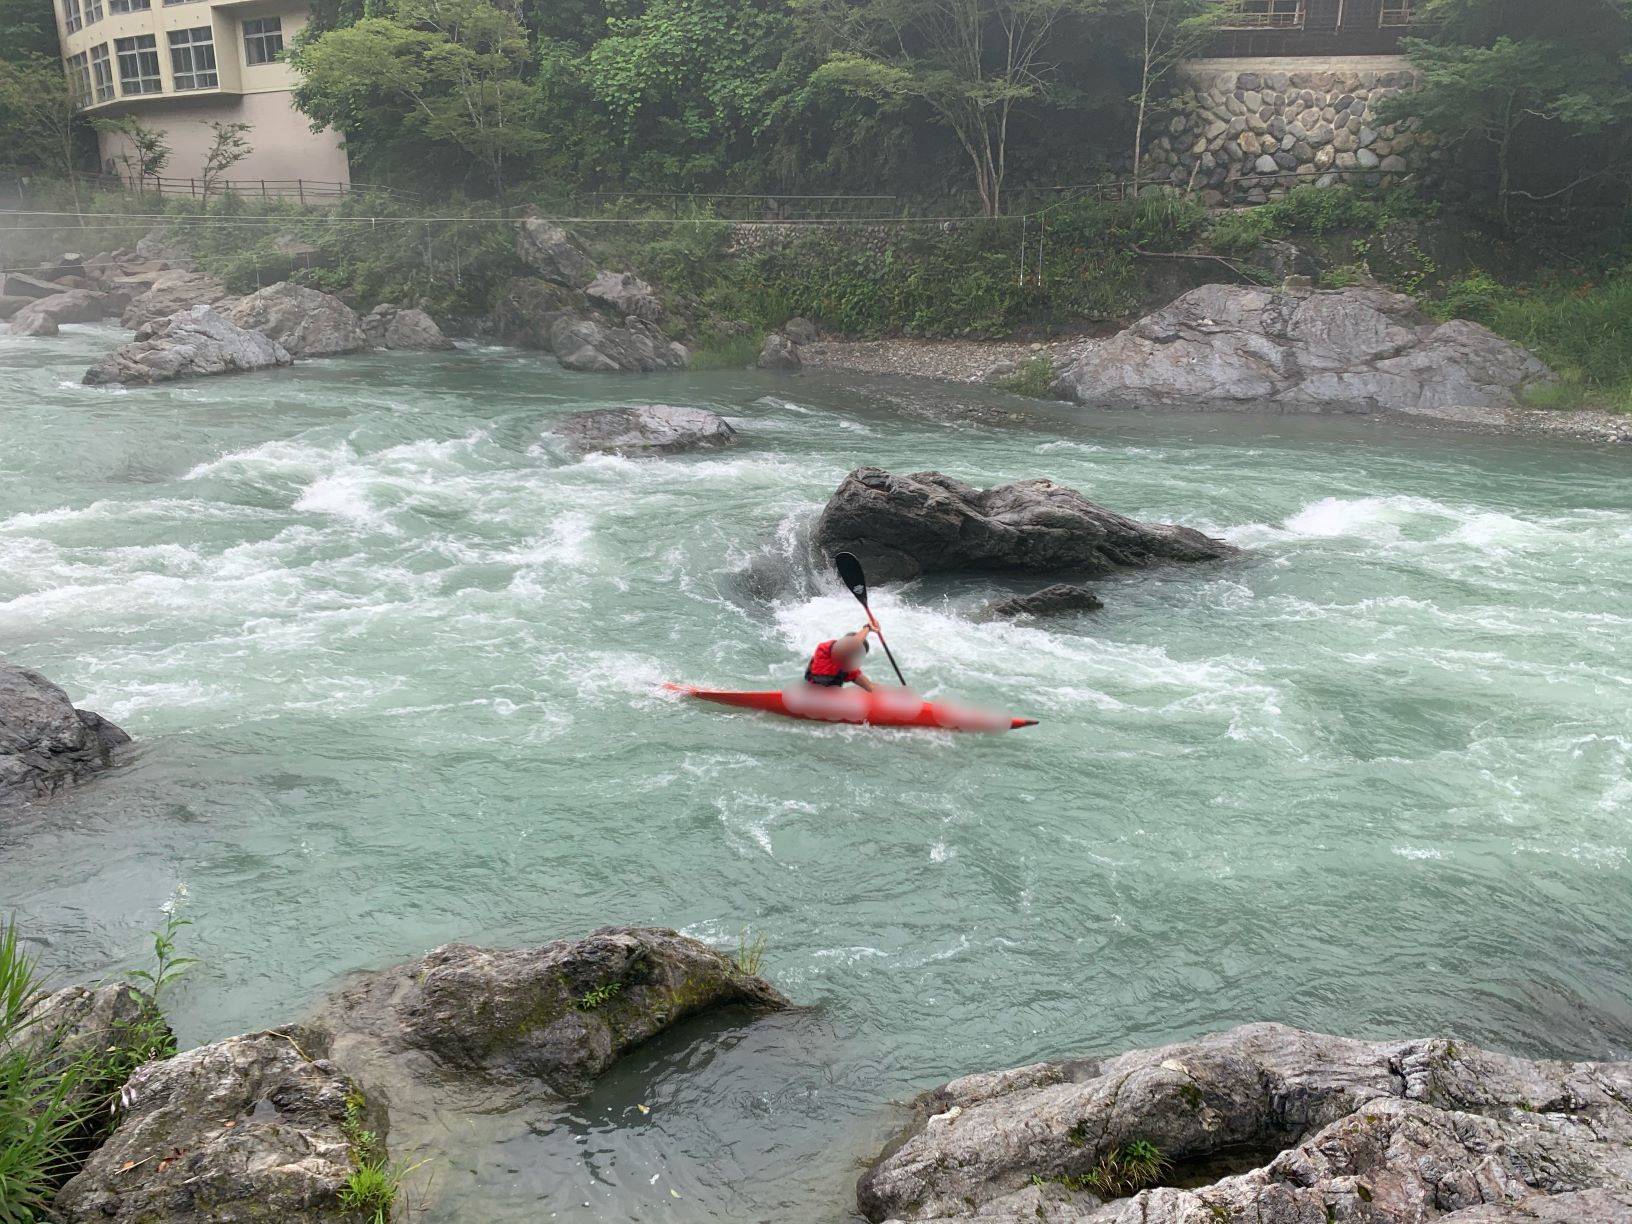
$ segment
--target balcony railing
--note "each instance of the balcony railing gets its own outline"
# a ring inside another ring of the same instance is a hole
[[[1301,0],[1297,0],[1296,4],[1282,0],[1269,0],[1265,3],[1254,3],[1250,0],[1244,0],[1241,8],[1222,17],[1218,27],[1227,30],[1284,29],[1301,29],[1305,24],[1305,7]]]
[[[1412,16],[1412,3],[1408,0],[1404,2],[1389,2],[1384,4],[1380,12],[1379,25],[1385,28],[1405,27],[1411,24]]]

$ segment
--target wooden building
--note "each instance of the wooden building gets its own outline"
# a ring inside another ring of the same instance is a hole
[[[1209,52],[1218,57],[1322,57],[1391,54],[1398,51],[1400,37],[1406,33],[1415,9],[1423,8],[1422,0],[1357,0],[1236,0],[1240,11],[1227,17]]]

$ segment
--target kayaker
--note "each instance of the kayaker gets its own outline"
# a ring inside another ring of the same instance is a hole
[[[811,685],[837,688],[849,682],[868,692],[875,691],[876,686],[863,675],[859,665],[865,653],[870,649],[867,640],[872,631],[872,625],[866,624],[859,630],[836,639],[822,642],[817,646],[805,671],[804,680]]]

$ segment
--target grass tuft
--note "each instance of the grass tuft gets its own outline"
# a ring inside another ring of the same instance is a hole
[[[768,937],[762,933],[757,934],[750,940],[748,929],[744,927],[739,933],[739,947],[733,962],[738,972],[747,975],[756,975],[760,973],[768,943]]]
[[[1022,360],[1014,372],[997,380],[995,385],[1011,393],[1037,399],[1055,399],[1052,389],[1056,376],[1052,361],[1045,356],[1035,355]]]

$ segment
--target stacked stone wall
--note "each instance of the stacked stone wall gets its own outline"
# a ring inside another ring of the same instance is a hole
[[[1417,78],[1407,61],[1397,57],[1367,56],[1315,61],[1279,59],[1194,61],[1180,66],[1167,129],[1150,143],[1146,159],[1146,175],[1157,182],[1199,192],[1209,206],[1266,203],[1303,182],[1326,186],[1344,181],[1386,187],[1423,168],[1430,151],[1430,138],[1413,130],[1413,123],[1390,125],[1378,122],[1378,108],[1385,98],[1414,86]]]

